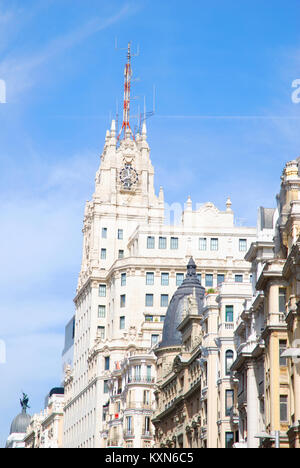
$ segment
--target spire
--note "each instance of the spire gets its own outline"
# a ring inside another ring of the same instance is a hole
[[[230,197],[228,197],[226,203],[226,211],[232,211],[231,207],[232,205],[232,203]]]
[[[123,121],[121,129],[117,139],[118,140],[120,139],[122,132],[125,139],[131,136],[134,140],[135,139],[129,123],[130,117],[130,103],[131,81],[132,76],[131,59],[131,44],[129,41],[128,45],[127,56],[127,62],[125,66],[124,75],[124,93],[123,116]]]

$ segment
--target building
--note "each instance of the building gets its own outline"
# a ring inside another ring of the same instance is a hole
[[[197,284],[196,267],[193,261],[189,266],[194,265],[194,276],[188,277],[176,292],[170,304],[165,322],[162,341],[155,351],[157,358],[157,409],[153,422],[156,428],[156,445],[166,447],[195,448],[231,448],[235,442],[239,442],[238,417],[236,409],[237,389],[230,376],[230,368],[235,356],[234,337],[234,323],[240,315],[245,301],[251,298],[251,283],[238,283],[231,281],[221,283],[215,292],[210,292],[204,297],[204,288]],[[185,304],[181,287],[187,283],[191,282],[190,290],[186,291]],[[202,299],[196,302],[197,292],[202,289]],[[179,294],[182,303],[176,303],[175,299]]]
[[[24,398],[21,402],[22,412],[15,417],[12,422],[9,435],[6,444],[6,448],[14,449],[19,448],[25,448],[24,438],[26,434],[26,432],[31,420],[31,416],[27,412],[27,408],[28,398],[26,404],[24,404]]]
[[[64,415],[63,411],[64,405],[64,389],[59,387],[60,388],[54,388],[50,391],[46,408],[39,414],[35,414],[31,419],[26,431],[26,435],[23,437],[25,448],[37,448],[41,449],[58,448],[63,448],[63,421]]]
[[[111,435],[103,415],[109,399],[111,373],[119,363],[121,372],[134,342],[137,347],[136,352],[148,355],[150,351],[161,339],[164,321],[169,300],[183,280],[188,259],[193,256],[197,264],[199,279],[208,290],[214,291],[219,283],[225,281],[238,282],[249,282],[249,265],[244,259],[245,252],[256,236],[256,229],[236,226],[230,200],[226,204],[226,210],[220,211],[211,203],[201,204],[194,211],[190,197],[177,224],[169,224],[174,208],[165,206],[163,188],[156,196],[154,186],[154,169],[151,162],[145,121],[140,132],[134,137],[130,131],[129,116],[125,111],[122,128],[125,134],[119,134],[114,120],[106,136],[100,167],[96,174],[95,190],[92,201],[86,203],[83,232],[83,255],[75,301],[76,306],[73,368],[68,368],[65,377],[65,403],[64,446],[69,447],[106,447],[108,441],[116,440]],[[174,216],[178,220],[178,205]],[[154,386],[148,389],[153,392]]]
[[[277,210],[265,209],[261,208],[259,212],[257,241],[252,244],[245,258],[252,264],[252,269],[254,288],[252,301],[247,303],[236,330],[237,358],[232,367],[233,375],[239,382],[238,404],[240,424],[240,434],[244,447],[283,448],[299,448],[300,392],[299,380],[300,376],[299,361],[300,354],[299,345],[299,314],[298,309],[299,297],[298,276],[300,220],[300,207],[299,194],[300,182],[299,159],[287,163],[283,171],[280,193],[277,197]]]

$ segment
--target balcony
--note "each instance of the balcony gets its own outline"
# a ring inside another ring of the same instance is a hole
[[[141,437],[144,438],[153,438],[153,433],[151,431],[147,430],[144,427],[142,433]]]
[[[117,447],[121,446],[119,444],[119,439],[110,439],[112,440],[108,440],[107,443],[107,447]]]
[[[130,429],[126,430],[123,433],[124,439],[130,438],[134,438],[135,437],[133,429],[128,430]]]
[[[149,402],[145,402],[129,401],[125,410],[140,409],[145,410],[152,411],[154,405]]]
[[[137,376],[133,377],[128,377],[128,384],[152,384],[155,382],[155,378],[153,377],[146,377]]]

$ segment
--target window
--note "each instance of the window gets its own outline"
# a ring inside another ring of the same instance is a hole
[[[178,249],[178,238],[176,237],[171,237],[170,248],[173,249]]]
[[[136,366],[135,367],[135,380],[139,382],[141,381],[141,367],[142,366],[138,365]]]
[[[117,236],[118,240],[123,240],[123,230],[122,229],[118,229],[118,235]]]
[[[201,283],[202,279],[202,275],[201,274],[197,274],[197,278],[200,283]]]
[[[182,273],[177,273],[176,276],[176,286],[180,286],[184,280],[184,274]]]
[[[126,306],[126,295],[121,295],[120,298],[120,307],[123,308]]]
[[[98,308],[98,318],[105,318],[106,316],[106,306],[104,305],[99,305]]]
[[[121,331],[123,329],[125,329],[125,316],[121,316],[123,317],[120,317],[120,327]]]
[[[231,410],[233,409],[234,401],[234,390],[226,390],[225,399],[226,404],[225,405],[225,412],[226,416],[230,416]]]
[[[242,283],[243,281],[243,275],[237,274],[235,276],[235,282],[238,283]]]
[[[104,392],[105,394],[109,393],[108,380],[104,380]]]
[[[153,302],[154,298],[153,294],[146,294],[145,299],[145,303],[146,307],[153,307]]]
[[[105,357],[105,370],[110,370],[110,357]]]
[[[132,433],[132,416],[128,416],[127,418],[126,416],[126,423],[127,433]]]
[[[103,339],[104,341],[105,337],[105,327],[101,326],[99,326],[97,327],[98,333],[98,337],[99,335],[100,339]]]
[[[280,340],[279,343],[279,358],[280,366],[282,367],[286,367],[287,365],[287,358],[283,357],[281,357],[281,355],[287,348],[287,341],[285,340]]]
[[[166,249],[167,247],[167,241],[166,237],[159,237],[159,249]]]
[[[103,248],[101,250],[101,259],[104,260],[106,259],[106,250],[107,249]]]
[[[203,251],[207,250],[207,239],[205,238],[199,238],[199,250]]]
[[[234,354],[232,350],[227,350],[225,356],[225,368],[226,376],[230,375],[230,370],[233,363]]]
[[[118,254],[118,258],[121,259],[125,258],[124,257],[124,250],[119,250]]]
[[[147,248],[150,249],[154,249],[155,247],[155,238],[152,236],[148,236],[147,239]]]
[[[210,243],[210,250],[213,251],[217,251],[218,249],[218,239],[216,238],[211,238]]]
[[[162,294],[161,297],[161,307],[168,307],[169,300],[169,296],[165,294]]]
[[[106,240],[107,236],[107,228],[102,228],[102,238],[105,238]]]
[[[288,397],[285,395],[281,395],[280,398],[280,421],[283,422],[287,422],[288,420]]]
[[[121,276],[121,286],[126,286],[126,273],[122,273]]]
[[[234,440],[234,433],[232,432],[226,432],[225,435],[225,447],[226,449],[230,449],[233,448]]]
[[[146,315],[145,317],[145,321],[148,322],[153,322],[153,316],[149,315]]]
[[[158,342],[159,338],[159,335],[151,335],[151,347],[155,346]]]
[[[245,239],[239,239],[239,250],[240,252],[244,252],[247,251],[247,240]]]
[[[106,285],[100,284],[99,287],[99,297],[106,297]]]
[[[147,367],[147,382],[151,382],[152,378],[152,367],[153,366],[149,365]]]
[[[286,312],[286,289],[284,288],[279,288],[279,312],[285,314]]]
[[[169,286],[169,273],[162,273],[161,276],[161,285],[164,286]]]
[[[234,321],[234,317],[233,306],[231,305],[226,305],[225,308],[225,318],[226,322],[232,322]]]
[[[146,416],[145,419],[145,434],[149,434],[150,432],[150,417]]]
[[[208,287],[212,287],[213,285],[213,275],[211,274],[206,274],[205,277],[205,286]]]
[[[149,405],[150,403],[150,391],[146,390],[144,390],[143,395],[143,400],[144,404],[145,404]]]
[[[160,322],[164,322],[165,320],[165,316],[160,316]]]
[[[219,285],[225,281],[225,275],[223,274],[218,274],[217,277],[217,285]]]
[[[154,273],[150,272],[147,272],[146,275],[146,285],[154,285]]]

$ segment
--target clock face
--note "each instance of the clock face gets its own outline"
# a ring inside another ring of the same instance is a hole
[[[126,164],[121,170],[119,174],[120,175],[120,179],[122,183],[124,189],[129,190],[131,190],[133,185],[135,185],[138,181],[138,176],[137,171],[128,164]]]

